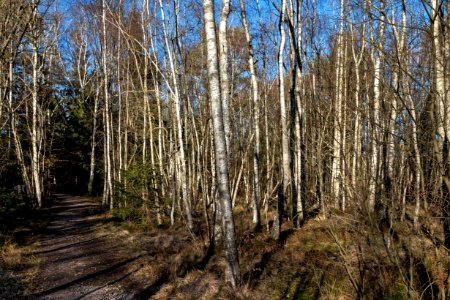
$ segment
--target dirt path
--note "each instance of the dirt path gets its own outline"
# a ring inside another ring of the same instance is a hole
[[[42,259],[39,273],[35,279],[33,286],[27,293],[26,297],[33,299],[149,299],[159,286],[158,279],[154,280],[144,281],[143,266],[151,264],[152,256],[147,252],[136,248],[130,235],[124,230],[110,230],[104,216],[98,214],[99,206],[89,198],[58,194],[56,206],[49,211],[49,224],[39,237],[40,247],[34,254]]]

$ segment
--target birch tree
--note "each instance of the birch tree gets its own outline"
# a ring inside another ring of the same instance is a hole
[[[282,179],[279,187],[277,207],[277,210],[272,231],[272,237],[277,241],[280,237],[282,220],[287,190],[291,184],[290,167],[289,133],[288,124],[288,119],[285,96],[284,59],[284,51],[286,40],[286,34],[284,26],[286,9],[286,0],[282,0],[278,26],[280,35],[280,44],[278,52],[278,68],[279,90],[280,116],[282,152],[280,164],[282,172]]]
[[[303,0],[297,0],[290,4],[287,15],[287,21],[289,29],[289,34],[291,58],[291,63],[290,111],[291,121],[290,119],[291,134],[291,172],[292,214],[292,219],[295,227],[300,227],[304,220],[304,211],[305,185],[304,181],[305,177],[303,150],[302,152],[303,142],[303,107],[301,99],[302,93],[302,70],[303,66],[302,51],[302,18],[301,16]]]
[[[40,168],[40,138],[39,133],[41,132],[38,107],[38,74],[39,70],[38,57],[38,41],[39,37],[38,32],[38,9],[39,1],[35,0],[33,2],[33,14],[32,47],[32,114],[31,137],[32,156],[31,163],[31,168],[33,187],[34,191],[33,193],[39,207],[42,207],[42,190]]]
[[[180,170],[180,175],[182,194],[183,201],[187,218],[188,226],[193,229],[192,213],[191,212],[190,205],[188,197],[188,189],[186,161],[185,148],[184,150],[183,127],[181,113],[181,100],[179,84],[176,71],[173,49],[169,43],[169,39],[165,23],[164,11],[163,6],[161,0],[158,1],[160,5],[163,28],[164,35],[164,39],[170,67],[173,86],[171,90],[174,101],[174,105],[176,122],[177,135],[179,152]]]
[[[248,53],[249,56],[248,61],[251,78],[252,89],[253,107],[253,120],[254,142],[253,167],[253,222],[256,228],[261,227],[260,208],[260,143],[260,127],[259,123],[260,119],[260,103],[257,76],[256,74],[254,57],[253,40],[250,32],[245,9],[244,1],[240,0],[240,4],[242,23],[244,27],[246,37]]]
[[[336,51],[337,55],[336,58],[335,79],[336,93],[334,105],[334,114],[333,156],[331,172],[333,196],[335,197],[335,208],[339,208],[342,204],[343,194],[342,186],[343,182],[342,165],[342,135],[343,119],[342,114],[343,96],[344,62],[343,64],[344,56],[344,35],[343,37],[344,29],[344,0],[340,0],[339,34],[336,44]]]
[[[371,57],[374,69],[373,86],[373,101],[371,129],[371,146],[370,163],[369,186],[369,192],[368,207],[370,211],[373,211],[376,203],[379,174],[379,164],[381,152],[380,147],[380,137],[381,125],[380,120],[381,92],[382,61],[384,48],[385,20],[385,1],[381,0],[379,10],[380,15],[379,22],[378,43],[376,43],[374,35],[374,28],[371,28],[371,42],[372,44]],[[373,3],[369,0],[369,4],[372,8]]]
[[[214,139],[214,145],[216,161],[215,162],[217,175],[218,195],[220,201],[222,220],[223,239],[225,246],[225,252],[227,263],[227,279],[233,287],[239,286],[240,276],[240,272],[239,259],[237,249],[234,220],[233,219],[232,206],[228,172],[226,142],[223,117],[223,103],[221,103],[221,95],[218,58],[217,41],[215,29],[214,12],[214,4],[212,0],[204,0],[203,3],[205,34],[206,34],[207,60],[209,87],[209,92],[211,104],[211,114],[213,123]],[[228,0],[223,0],[223,6],[229,5]]]
[[[442,52],[444,48],[444,41],[442,41],[442,23],[441,0],[431,0],[432,39],[433,40],[434,68],[434,75],[435,101],[437,109],[437,151],[437,158],[440,169],[440,174],[442,182],[442,191],[443,223],[445,238],[445,246],[450,249],[450,160],[449,150],[450,144],[450,104],[448,94],[445,89],[445,63],[444,56]]]
[[[113,187],[112,183],[113,179],[112,176],[113,168],[112,170],[111,145],[111,124],[109,84],[108,56],[107,33],[106,26],[107,20],[106,15],[107,7],[106,0],[102,0],[101,19],[101,26],[102,33],[101,38],[101,58],[103,82],[104,104],[103,116],[104,136],[104,160],[105,176],[103,194],[103,206],[109,205],[112,210],[114,204],[113,201]]]
[[[356,193],[357,185],[357,176],[358,164],[360,163],[361,147],[361,123],[362,119],[361,114],[362,99],[361,94],[361,79],[360,68],[366,48],[365,36],[366,30],[366,14],[367,4],[366,0],[364,2],[363,14],[364,14],[362,23],[361,36],[361,45],[359,49],[356,48],[355,42],[355,34],[353,27],[354,20],[351,20],[350,24],[351,46],[351,50],[354,66],[355,64],[355,78],[354,99],[355,103],[354,124],[353,147],[353,154],[351,166],[351,176],[353,193]]]

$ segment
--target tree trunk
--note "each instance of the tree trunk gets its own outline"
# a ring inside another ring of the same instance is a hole
[[[231,118],[229,110],[230,86],[228,75],[228,52],[227,31],[227,27],[228,19],[230,11],[230,0],[222,0],[222,7],[220,15],[218,36],[219,54],[219,65],[220,79],[221,97],[221,101],[225,134],[226,141],[227,153],[230,151],[231,127]],[[229,154],[227,154],[227,160],[229,160]]]
[[[444,58],[442,52],[443,47],[441,29],[441,4],[439,0],[431,0],[432,15],[433,40],[435,85],[435,99],[438,110],[437,115],[437,120],[438,145],[442,152],[437,154],[437,158],[440,169],[440,173],[442,188],[442,194],[443,226],[445,238],[444,245],[450,249],[450,157],[449,153],[450,141],[450,103],[445,90],[445,77]]]
[[[188,196],[189,195],[188,190],[187,181],[186,158],[183,137],[183,127],[181,115],[181,99],[180,95],[178,82],[173,55],[173,51],[169,44],[167,31],[166,28],[164,16],[164,11],[162,3],[162,0],[159,0],[160,7],[161,11],[162,25],[164,34],[165,43],[168,55],[172,78],[173,84],[173,94],[176,123],[177,137],[178,141],[180,166],[180,175],[183,203],[185,208],[185,212],[187,217],[187,223],[190,229],[193,229],[193,223],[191,210],[189,201]]]
[[[113,201],[112,174],[111,147],[111,135],[110,106],[109,94],[108,85],[109,85],[107,59],[107,53],[106,20],[106,0],[102,0],[102,33],[103,37],[102,42],[102,66],[103,70],[104,90],[104,140],[105,145],[104,148],[105,178],[104,185],[103,204],[105,205],[109,204],[110,209],[112,209],[114,204]]]
[[[272,231],[272,238],[276,240],[280,238],[282,219],[287,190],[291,182],[290,171],[290,164],[288,119],[285,96],[284,69],[284,51],[286,40],[286,34],[284,26],[286,7],[286,0],[282,0],[282,4],[279,21],[280,43],[278,54],[278,66],[279,88],[280,116],[281,128],[282,158],[281,156],[282,178],[279,189],[278,195],[277,210]]]
[[[227,278],[234,288],[240,283],[240,270],[232,208],[228,171],[227,160],[226,142],[221,101],[221,95],[219,75],[218,57],[216,39],[214,15],[214,5],[212,0],[204,0],[203,4],[207,52],[207,62],[209,82],[209,93],[211,101],[211,112],[213,123],[216,164],[218,187],[218,195],[221,202],[222,222],[227,263]],[[224,0],[224,5],[227,5],[228,0]]]
[[[24,158],[22,147],[20,139],[19,134],[16,127],[15,113],[13,105],[13,81],[14,77],[13,70],[13,61],[10,61],[9,68],[9,100],[8,107],[10,118],[10,129],[12,133],[12,138],[15,150],[16,158],[20,167],[21,174],[23,182],[25,186],[26,193],[28,196],[32,193],[31,184],[25,163]]]
[[[92,114],[92,119],[93,117],[92,124],[91,144],[90,163],[90,174],[88,184],[88,194],[92,196],[93,194],[93,186],[95,170],[95,159],[96,137],[97,122],[98,106],[98,101],[100,89],[99,85],[97,85],[96,92],[94,98],[94,110]]]
[[[247,43],[247,49],[249,56],[248,60],[251,77],[253,104],[253,120],[254,142],[253,165],[253,223],[256,229],[261,226],[260,207],[260,157],[260,129],[259,124],[260,114],[259,95],[257,78],[255,68],[254,58],[253,41],[250,33],[245,10],[244,1],[240,0],[241,16],[245,32]]]
[[[38,126],[43,125],[39,123],[38,100],[38,45],[38,41],[37,32],[35,32],[33,37],[32,46],[32,73],[33,71],[32,78],[33,83],[32,90],[32,118],[31,139],[32,153],[31,166],[31,170],[33,182],[33,196],[37,203],[38,207],[42,207],[42,190],[40,178],[40,171],[39,164],[40,160],[39,137],[39,130]],[[35,26],[34,30],[37,31],[37,23],[38,3],[36,0],[33,5],[33,10]]]
[[[337,42],[337,52],[335,76],[336,94],[334,106],[334,123],[333,146],[333,158],[331,172],[333,196],[335,200],[335,209],[339,208],[343,197],[342,188],[342,168],[341,164],[342,146],[341,142],[342,140],[341,135],[342,125],[342,112],[343,88],[343,71],[344,39],[343,35],[344,25],[344,0],[340,0],[340,17],[339,34]]]
[[[382,72],[382,59],[384,48],[384,30],[385,26],[384,7],[384,0],[380,0],[380,15],[379,36],[379,40],[377,46],[372,38],[372,47],[376,47],[376,54],[372,52],[372,58],[374,66],[373,97],[373,114],[371,138],[372,141],[370,157],[369,194],[369,200],[368,207],[369,211],[373,212],[376,204],[376,196],[378,184],[379,174],[380,146],[380,114],[381,90],[380,84]],[[372,4],[371,0],[369,3]]]
[[[352,54],[353,58],[355,77],[355,84],[354,95],[355,107],[353,143],[353,154],[351,166],[351,189],[353,194],[356,194],[359,187],[357,185],[357,176],[356,174],[358,169],[359,159],[361,152],[361,120],[362,120],[360,107],[361,103],[360,94],[361,96],[361,82],[360,67],[365,51],[365,44],[366,18],[364,13],[362,29],[362,33],[361,40],[362,40],[361,47],[357,53],[354,39],[353,22],[350,22],[350,32],[352,40],[351,45]],[[366,0],[364,0],[364,12],[366,9]]]

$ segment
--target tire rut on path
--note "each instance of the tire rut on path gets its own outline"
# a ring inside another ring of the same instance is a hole
[[[133,248],[132,244],[127,242],[126,237],[119,237],[116,233],[109,233],[105,228],[105,217],[98,214],[100,207],[91,198],[60,194],[57,194],[57,205],[51,209],[48,215],[49,223],[47,227],[40,235],[40,246],[34,254],[42,259],[39,273],[35,279],[33,286],[24,298],[38,299],[144,299],[138,295],[146,285],[135,281],[135,275],[144,265],[149,258],[146,253]]]

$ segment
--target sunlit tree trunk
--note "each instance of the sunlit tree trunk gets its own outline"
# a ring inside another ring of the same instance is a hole
[[[38,127],[43,125],[39,122],[38,99],[38,68],[39,70],[38,61],[38,29],[37,27],[38,1],[34,1],[33,6],[34,22],[32,48],[32,114],[31,137],[32,156],[31,163],[31,171],[33,182],[33,195],[39,207],[42,207],[42,189],[40,177],[40,169],[39,165],[40,161],[39,134],[40,130]]]
[[[302,93],[302,67],[303,62],[302,57],[302,22],[301,18],[302,0],[296,0],[294,10],[294,3],[290,3],[287,14],[289,29],[290,48],[291,58],[291,76],[290,99],[291,105],[290,109],[291,147],[291,176],[292,210],[292,220],[295,227],[300,227],[303,222],[304,216],[303,207],[303,203],[305,195],[304,174],[304,161],[302,149],[303,141],[302,125],[303,119],[303,108],[301,99]]]
[[[220,76],[221,98],[221,102],[223,114],[223,118],[226,142],[227,144],[227,152],[231,151],[230,150],[231,129],[230,110],[230,105],[229,101],[230,95],[230,85],[228,73],[228,53],[227,30],[228,19],[230,11],[230,0],[222,0],[222,7],[220,15],[218,34],[219,56],[219,70]],[[229,160],[229,154],[227,154],[228,158]]]
[[[333,158],[331,172],[332,188],[333,196],[335,200],[335,208],[339,208],[340,205],[343,198],[342,183],[342,167],[341,163],[342,159],[342,136],[342,128],[343,124],[342,119],[343,84],[344,66],[343,62],[344,48],[344,39],[343,35],[344,27],[344,0],[340,0],[340,10],[339,33],[336,50],[337,55],[336,60],[335,79],[336,93],[334,105],[334,113],[333,154]]]
[[[104,151],[105,175],[104,184],[103,205],[109,205],[110,209],[112,209],[114,205],[113,198],[112,173],[111,148],[111,137],[112,133],[111,131],[110,108],[109,81],[108,71],[107,56],[107,51],[106,20],[106,0],[102,0],[102,67],[103,71],[104,91],[104,144],[105,142]]]
[[[280,116],[282,153],[281,160],[282,179],[279,187],[277,207],[277,210],[272,231],[272,238],[279,240],[281,232],[282,216],[283,216],[284,206],[288,188],[291,182],[290,169],[289,137],[288,122],[288,117],[286,105],[285,95],[284,60],[284,51],[286,40],[286,34],[284,26],[286,7],[286,0],[282,0],[282,2],[279,20],[280,44],[278,52],[278,66],[279,88]]]
[[[399,63],[398,68],[393,75],[393,85],[394,89],[398,89],[398,94],[404,97],[403,101],[407,107],[411,121],[412,133],[411,131],[414,156],[414,196],[416,201],[413,220],[415,228],[418,229],[419,223],[419,216],[421,204],[421,198],[423,194],[422,185],[422,175],[423,173],[419,146],[418,119],[416,104],[411,95],[410,70],[408,58],[408,48],[405,43],[408,39],[406,33],[407,24],[406,11],[406,1],[402,0],[401,22],[400,31],[394,27],[393,29],[397,44],[398,61]],[[393,177],[394,143],[391,137],[388,141],[388,168],[387,180],[389,184]],[[396,114],[391,111],[389,129],[389,135],[393,137],[395,133],[393,124],[396,122]],[[392,110],[396,110],[396,104],[394,101],[392,105]],[[388,192],[390,192],[390,186],[386,186]],[[390,23],[394,23],[391,19]]]
[[[241,16],[245,32],[247,43],[247,48],[249,56],[248,62],[251,75],[253,105],[253,130],[254,134],[253,173],[253,222],[256,228],[261,227],[260,208],[260,158],[260,129],[259,125],[260,115],[260,110],[258,84],[255,68],[253,44],[253,40],[249,30],[245,8],[244,1],[240,0]]]
[[[381,89],[380,84],[382,72],[382,60],[384,48],[385,8],[384,0],[380,0],[380,6],[379,37],[377,45],[372,34],[372,47],[377,48],[371,54],[374,67],[373,92],[373,101],[371,141],[370,166],[368,207],[369,211],[373,211],[376,203],[376,198],[379,176],[380,144],[380,133],[381,129],[380,118]],[[369,1],[371,8],[373,2]],[[372,27],[371,30],[375,30]]]
[[[435,101],[438,109],[437,116],[437,138],[438,148],[441,152],[437,154],[438,163],[440,168],[440,175],[442,182],[442,192],[443,226],[445,238],[445,247],[450,248],[450,157],[449,153],[450,143],[450,103],[445,90],[445,65],[444,56],[442,52],[443,48],[442,34],[441,29],[442,24],[441,15],[441,2],[438,0],[431,0],[432,16],[433,49],[434,53],[434,75]]]
[[[143,69],[140,78],[142,89],[143,120],[142,139],[143,144],[142,151],[142,165],[148,173],[147,167],[147,142],[149,118],[149,99],[148,82],[147,78],[149,71],[149,62],[148,49],[149,45],[148,42],[147,27],[149,24],[149,4],[147,0],[144,0],[141,15],[142,40],[142,44],[144,53],[143,58]],[[149,198],[148,181],[148,176],[144,176],[143,179],[142,195],[143,204],[146,208],[148,203]],[[136,58],[136,67],[139,68],[139,64]],[[150,143],[149,148],[153,147]]]
[[[89,195],[93,195],[93,186],[95,170],[95,163],[96,155],[95,157],[96,139],[97,124],[98,106],[98,101],[100,90],[100,84],[98,84],[96,88],[96,90],[94,98],[94,109],[92,113],[92,125],[91,142],[90,163],[90,168],[88,186],[88,191]]]
[[[181,113],[181,100],[180,93],[174,59],[173,50],[169,43],[169,39],[165,24],[164,11],[163,5],[161,0],[159,0],[160,8],[161,9],[162,25],[164,33],[165,44],[169,60],[170,67],[173,86],[172,93],[173,98],[174,102],[174,106],[176,122],[176,126],[179,152],[180,170],[180,180],[182,195],[185,211],[187,218],[187,223],[189,228],[193,229],[193,223],[191,210],[189,201],[188,197],[189,195],[187,186],[188,182],[186,166],[186,159],[183,136],[183,127]]]
[[[158,226],[162,224],[161,209],[160,204],[160,200],[165,198],[166,185],[165,184],[168,180],[165,173],[164,168],[163,162],[164,156],[164,137],[163,133],[166,133],[165,129],[163,126],[163,121],[164,119],[162,111],[162,102],[159,82],[158,79],[158,72],[151,73],[152,74],[156,100],[157,102],[157,108],[158,124],[157,133],[158,131],[157,139],[157,143],[158,149],[157,153],[158,159],[158,166],[159,176],[161,176],[161,180],[158,181],[160,185],[159,184],[160,199],[156,199],[157,219]],[[154,62],[158,63],[157,53],[152,36],[150,36],[150,43],[152,51]],[[154,68],[151,69],[154,70]]]
[[[204,0],[203,3],[205,30],[207,51],[207,61],[209,84],[209,93],[211,101],[211,112],[213,124],[216,163],[216,168],[218,184],[218,195],[221,203],[222,221],[223,237],[227,262],[227,281],[228,279],[234,288],[240,283],[240,270],[232,208],[230,188],[228,171],[226,143],[223,116],[221,101],[221,95],[219,73],[218,54],[216,40],[214,13],[214,5],[212,0]],[[227,6],[227,3],[222,4]]]
[[[297,26],[296,30],[297,34],[297,47],[296,56],[297,66],[295,92],[296,107],[295,116],[295,153],[296,175],[295,182],[298,192],[296,208],[294,212],[293,220],[295,225],[298,227],[304,222],[305,214],[306,188],[305,162],[304,151],[304,134],[303,130],[304,126],[304,104],[302,103],[303,67],[302,51],[303,47],[303,40],[302,36],[303,32],[302,11],[303,0],[296,0],[297,8]]]
[[[122,51],[121,44],[121,36],[122,38],[121,30],[117,30],[117,56],[116,61],[117,83],[118,105],[117,133],[117,139],[116,137],[117,145],[118,164],[117,173],[117,178],[118,182],[122,183],[123,156],[122,130],[122,111],[123,113],[122,104],[122,83],[121,78],[122,74],[121,65],[121,55]],[[122,0],[119,0],[118,21],[120,25],[122,23],[121,19],[122,15]]]
[[[394,95],[385,99],[385,105],[388,116],[387,123],[386,146],[386,158],[384,180],[384,185],[387,198],[392,198],[393,194],[393,186],[395,155],[396,133],[397,135],[396,128],[398,105],[397,101],[401,91],[401,69],[405,67],[402,62],[402,57],[404,54],[404,39],[406,28],[406,14],[404,15],[405,19],[401,24],[401,32],[397,28],[398,24],[395,23],[395,5],[391,5],[392,16],[392,20],[389,20],[390,25],[391,23],[395,39],[395,45],[399,61],[394,63],[392,70],[392,79],[391,79]],[[403,9],[402,11],[402,17],[403,15]]]
[[[350,24],[351,44],[352,55],[353,59],[355,75],[354,101],[355,101],[354,125],[353,144],[353,154],[351,166],[351,176],[352,194],[357,193],[358,186],[357,185],[357,176],[358,164],[360,163],[361,147],[361,119],[362,121],[361,112],[361,103],[362,105],[361,96],[361,81],[360,68],[364,53],[365,53],[366,41],[365,43],[366,20],[365,13],[362,24],[363,23],[361,31],[362,32],[361,37],[362,42],[359,51],[357,51],[355,43],[355,33],[353,30],[353,20]],[[366,10],[366,0],[364,2],[364,13]]]

